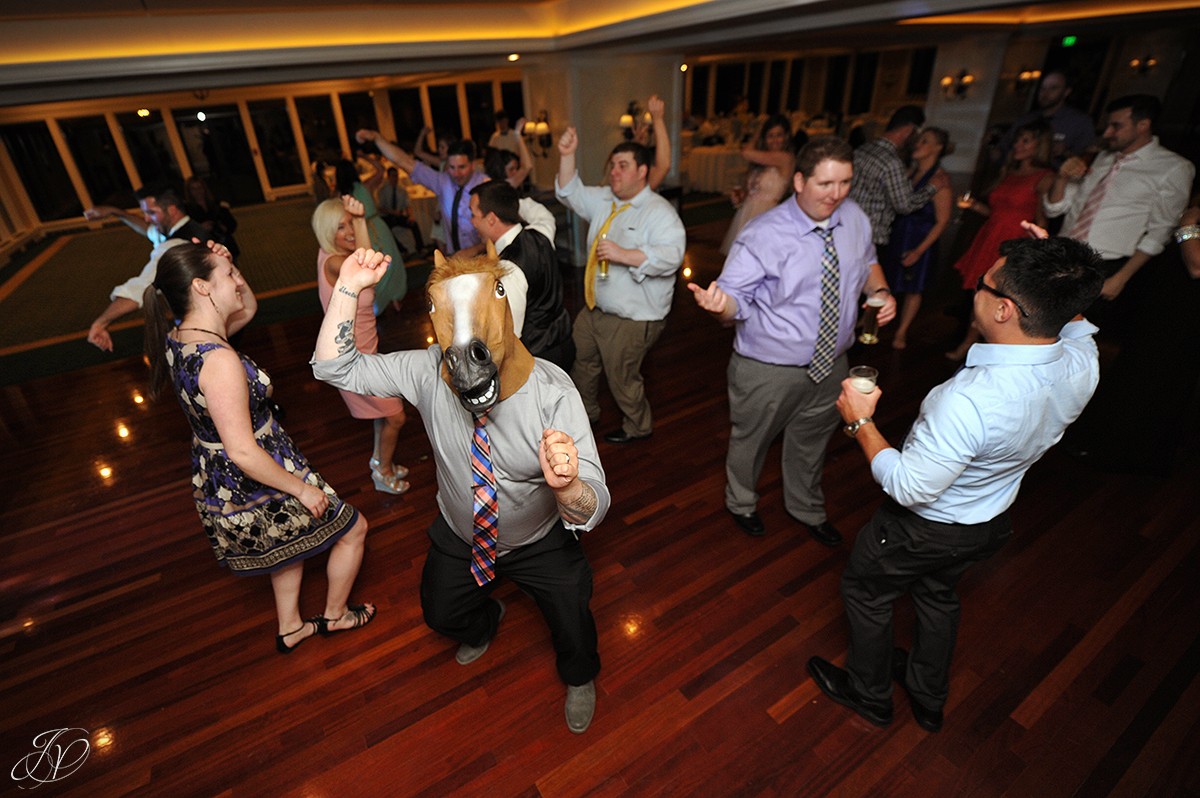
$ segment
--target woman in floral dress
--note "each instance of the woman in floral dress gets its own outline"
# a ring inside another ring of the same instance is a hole
[[[201,521],[218,561],[238,575],[270,575],[278,619],[277,651],[286,654],[315,633],[329,634],[366,625],[376,614],[373,604],[348,605],[347,600],[362,559],[367,522],[353,507],[344,503],[309,464],[273,416],[270,377],[252,361],[229,346],[228,338],[247,324],[257,310],[256,300],[223,246],[211,244],[180,244],[164,253],[158,265],[156,279],[145,293],[146,345],[154,396],[169,379],[192,428],[193,494]],[[328,550],[327,591],[323,614],[304,620],[298,607],[304,560]],[[172,328],[167,312],[180,322]]]

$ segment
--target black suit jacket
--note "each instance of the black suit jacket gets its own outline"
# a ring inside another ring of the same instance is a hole
[[[562,281],[554,248],[543,234],[525,227],[500,254],[500,258],[516,264],[525,274],[528,284],[527,300],[522,342],[535,357],[562,344],[571,337],[571,322],[562,300]]]

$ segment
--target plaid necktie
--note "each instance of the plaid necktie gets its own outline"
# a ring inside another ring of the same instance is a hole
[[[1105,175],[1098,181],[1089,194],[1083,208],[1068,234],[1068,237],[1086,243],[1090,229],[1101,205],[1111,180],[1120,168],[1122,154],[1117,154]]]
[[[470,570],[478,585],[483,586],[495,578],[496,553],[498,534],[498,504],[495,478],[492,464],[489,438],[485,427],[487,415],[475,416],[475,425],[471,448],[471,462],[474,491],[473,540]]]
[[[832,229],[818,227],[813,230],[825,241],[821,259],[821,298],[819,316],[819,324],[814,352],[808,370],[809,377],[816,383],[823,381],[831,372],[839,330],[839,292],[840,274],[838,256],[834,246]]]
[[[610,214],[601,227],[592,243],[586,265],[584,278],[585,302],[589,309],[595,309],[595,288],[596,276],[599,259],[597,255],[597,248],[600,241],[605,238],[615,217],[632,206],[628,202],[618,207],[614,200]]]

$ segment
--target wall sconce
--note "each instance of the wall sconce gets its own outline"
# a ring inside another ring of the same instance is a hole
[[[1157,66],[1157,59],[1153,56],[1148,54],[1140,58],[1136,57],[1130,60],[1129,66],[1134,73],[1139,74],[1143,74],[1153,69]]]
[[[522,132],[531,150],[539,149],[541,157],[547,157],[552,143],[551,131],[548,122],[548,113],[542,109],[536,121],[527,119]]]
[[[631,100],[628,104],[626,111],[620,116],[619,125],[623,130],[623,134],[626,140],[632,140],[643,126],[651,124],[652,118],[648,111],[643,111],[637,101]],[[640,125],[635,122],[639,119],[641,121]]]
[[[1018,92],[1026,91],[1040,80],[1042,74],[1041,70],[1030,70],[1022,68],[1017,75],[1015,81],[1015,90]]]
[[[941,78],[940,85],[946,98],[960,100],[964,99],[970,87],[975,82],[975,76],[964,68],[955,76],[947,75]]]

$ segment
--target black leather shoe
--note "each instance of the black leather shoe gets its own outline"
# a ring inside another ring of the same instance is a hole
[[[839,531],[827,520],[815,525],[809,524],[805,524],[811,537],[818,542],[829,547],[835,547],[843,543],[843,538]]]
[[[631,435],[627,433],[621,428],[612,432],[606,433],[603,437],[606,442],[617,444],[622,444],[650,438],[653,433],[648,433],[644,435]]]
[[[851,690],[847,672],[820,657],[812,657],[807,664],[807,669],[816,684],[826,696],[835,702],[851,709],[871,723],[880,727],[887,727],[893,721],[893,711],[890,704],[876,704],[865,701]]]
[[[908,693],[914,718],[920,727],[930,732],[939,732],[943,726],[944,714],[941,710],[929,710],[919,704],[912,696],[907,687],[906,676],[908,653],[905,649],[895,648],[893,653],[892,674],[893,680],[903,688]]]
[[[760,537],[766,534],[765,526],[756,512],[752,512],[748,514],[742,514],[734,512],[731,509],[729,512],[735,523],[742,531],[751,536]]]

